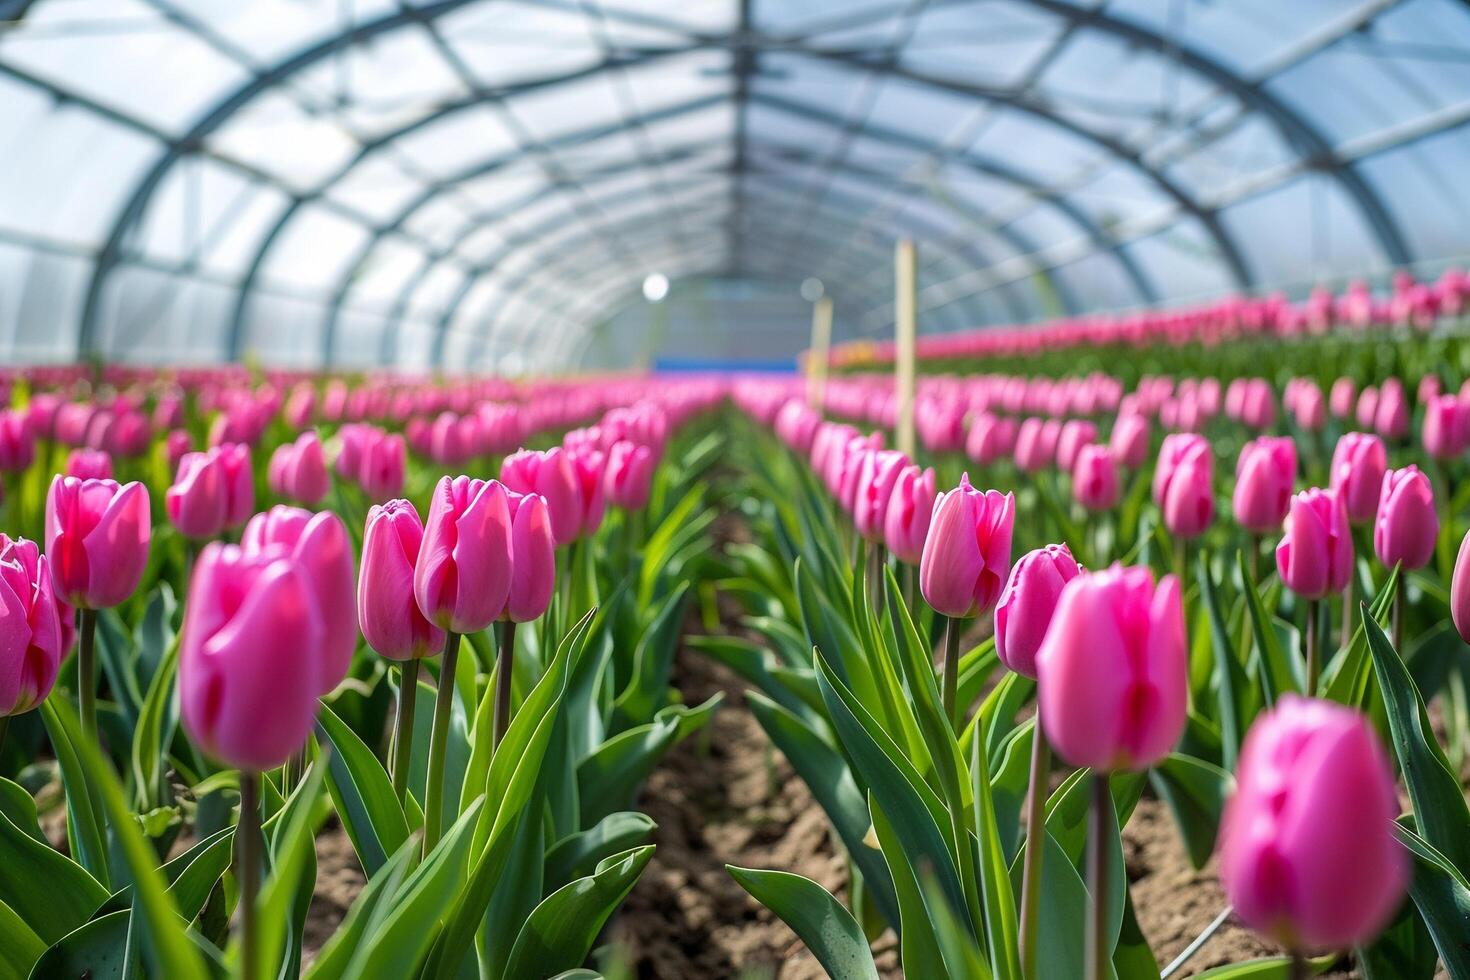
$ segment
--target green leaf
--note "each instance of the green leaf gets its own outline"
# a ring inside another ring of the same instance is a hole
[[[409,836],[409,826],[387,772],[366,744],[335,713],[330,706],[323,705],[318,720],[319,729],[334,749],[327,756],[327,785],[335,808],[349,836],[366,875],[370,878],[402,844]]]
[[[1367,685],[1373,672],[1368,650],[1367,635],[1363,625],[1359,622],[1346,649],[1325,666],[1319,687],[1320,694],[1327,699],[1352,706],[1362,707]],[[1387,627],[1391,608],[1400,582],[1400,568],[1396,565],[1369,607],[1372,618],[1381,626]]]
[[[593,873],[600,862],[609,856],[647,843],[656,827],[654,821],[644,814],[630,811],[610,813],[590,829],[574,833],[556,842],[545,854],[544,888],[554,890],[573,880]]]
[[[1188,850],[1191,862],[1196,870],[1202,869],[1212,854],[1224,804],[1233,785],[1233,777],[1227,772],[1207,762],[1176,753],[1168,756],[1151,770],[1150,779],[1157,793],[1170,807]]]
[[[1258,585],[1250,573],[1244,553],[1237,550],[1237,569],[1245,585],[1244,592],[1253,632],[1258,668],[1258,677],[1266,706],[1272,705],[1280,695],[1289,691],[1299,691],[1301,686],[1292,663],[1281,649],[1274,623],[1262,604],[1258,591]]]
[[[718,692],[708,700],[694,709],[674,704],[659,711],[652,722],[629,729],[608,740],[577,766],[577,780],[582,826],[593,824],[607,814],[630,806],[642,784],[666,752],[682,739],[705,725],[723,698],[723,692]]]
[[[1410,894],[1451,977],[1461,980],[1470,976],[1470,947],[1465,940],[1470,934],[1470,883],[1439,850],[1412,830],[1401,825],[1396,828],[1399,837],[1409,849],[1415,860],[1410,887]]]
[[[1207,613],[1213,640],[1214,670],[1218,699],[1217,720],[1220,726],[1224,769],[1233,769],[1243,735],[1253,711],[1248,703],[1251,687],[1234,649],[1222,612],[1217,585],[1210,571],[1206,553],[1200,552],[1196,566],[1197,578]]]
[[[176,716],[174,709],[173,684],[178,662],[178,644],[174,643],[169,646],[153,675],[147,694],[143,701],[131,748],[131,761],[134,783],[134,797],[139,809],[148,809],[166,803],[164,780],[167,763],[168,748],[173,739]]]
[[[305,975],[305,980],[339,980],[344,974],[354,954],[367,936],[375,934],[392,907],[394,899],[414,862],[421,847],[421,838],[412,835],[367,882],[354,900],[341,924],[323,947]]]
[[[974,799],[974,830],[979,843],[980,860],[978,873],[983,904],[983,917],[990,953],[992,971],[998,979],[1021,978],[1020,956],[1017,941],[1018,922],[1014,894],[1007,871],[1006,858],[997,827],[986,755],[977,742],[972,749],[970,769]],[[969,841],[965,838],[962,846],[969,847]]]
[[[306,775],[283,807],[262,829],[267,848],[273,856],[273,865],[257,899],[257,966],[275,975],[283,956],[288,954],[288,931],[296,923],[300,898],[309,899],[315,884],[314,808],[323,788],[325,766],[320,758],[309,767]],[[240,954],[237,934],[228,951],[229,960],[238,967]],[[263,980],[245,976],[242,980]]]
[[[1425,841],[1443,854],[1462,875],[1470,876],[1470,811],[1456,779],[1432,731],[1424,704],[1407,669],[1378,624],[1369,616],[1363,616],[1364,626],[1376,676],[1384,698],[1393,745],[1411,800],[1418,831]]]
[[[574,881],[551,894],[536,907],[520,930],[505,973],[506,980],[538,980],[578,966],[586,957],[603,926],[634,885],[654,852],[653,845],[648,845],[612,856],[601,863],[594,875]]]
[[[914,867],[906,858],[896,829],[884,813],[875,796],[870,793],[871,823],[882,854],[888,862],[899,909],[900,925],[897,929],[900,943],[901,964],[906,975],[917,977],[948,977],[953,972],[946,965],[946,954],[960,953],[953,966],[961,969],[969,958],[964,956],[966,948],[975,948],[974,932],[968,921],[968,913],[961,915],[941,887],[926,870],[923,887]],[[943,945],[937,932],[942,923],[953,929],[964,938]]]
[[[8,779],[0,778],[0,813],[7,817],[19,829],[40,842],[47,843],[46,838],[40,828],[36,801],[24,787]]]
[[[40,705],[40,711],[61,770],[67,805],[69,843],[80,864],[105,887],[110,884],[107,840],[102,804],[95,787],[91,786],[80,757],[80,727],[74,712],[57,699],[49,698]]]
[[[100,916],[80,926],[46,949],[20,972],[0,972],[5,978],[30,976],[36,980],[64,977],[86,978],[90,980],[124,980],[135,967],[136,950],[130,955],[128,940],[131,917],[131,910],[123,909]],[[0,943],[0,968],[10,955],[7,943]]]
[[[749,639],[737,636],[700,634],[688,637],[686,641],[689,646],[725,665],[768,697],[796,715],[810,716],[809,704],[784,681],[790,673],[780,673],[782,666],[774,655]],[[807,675],[812,677],[812,690],[816,691],[814,675]]]
[[[803,941],[833,980],[877,980],[878,974],[868,943],[855,919],[829,892],[808,878],[786,872],[749,869],[726,865],[727,870],[745,890],[784,921]]]
[[[5,903],[0,902],[0,977],[4,980],[27,977],[31,972],[32,968],[47,950],[46,944],[19,915]]]

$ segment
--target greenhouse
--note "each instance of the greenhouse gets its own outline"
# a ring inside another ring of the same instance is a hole
[[[450,978],[497,980],[1170,980],[1470,980],[1470,30],[1470,4],[1448,0],[0,0],[0,980]]]

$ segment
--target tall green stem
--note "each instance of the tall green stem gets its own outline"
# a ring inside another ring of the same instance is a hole
[[[260,885],[261,847],[260,773],[241,770],[240,775],[240,810],[235,840],[237,855],[236,874],[240,889],[238,905],[239,911],[241,977],[245,980],[256,980],[259,976],[257,960],[257,897]]]
[[[1321,665],[1320,646],[1320,626],[1318,612],[1320,605],[1320,600],[1309,600],[1306,606],[1306,681],[1304,694],[1309,697],[1315,696]]]
[[[394,792],[400,803],[406,806],[411,765],[417,685],[420,668],[419,658],[411,658],[400,665],[399,699],[395,730],[392,778]]]
[[[508,620],[501,624],[500,637],[497,652],[495,684],[495,700],[493,708],[493,746],[497,748],[508,730],[511,714],[511,701],[516,623]]]
[[[95,639],[96,611],[88,608],[81,608],[79,612],[77,678],[79,693],[79,708],[83,734],[94,745],[98,745],[98,732],[96,712]]]
[[[961,620],[955,617],[949,617],[947,621],[944,659],[942,667],[942,705],[945,716],[957,730],[960,726],[961,720],[958,716],[956,706],[958,665],[961,627]]]
[[[426,857],[438,842],[441,833],[445,754],[454,692],[455,673],[461,637],[459,633],[448,631],[440,667],[428,762],[427,785],[425,797],[423,853]]]
[[[1290,961],[1289,974],[1290,980],[1307,980],[1311,975],[1309,965],[1304,955],[1296,949],[1290,952]]]
[[[1037,955],[1040,909],[1041,875],[1045,838],[1045,807],[1049,789],[1050,747],[1041,729],[1039,707],[1033,734],[1030,779],[1028,790],[1026,835],[1023,873],[1022,904],[1019,933],[1022,961],[1022,973],[1025,980],[1040,980],[1037,968]]]
[[[1105,839],[1111,825],[1106,808],[1112,806],[1107,773],[1095,772],[1092,777],[1093,793],[1090,821],[1088,864],[1088,887],[1091,898],[1091,914],[1086,929],[1086,980],[1105,980],[1108,974],[1109,940],[1107,899],[1109,842]]]

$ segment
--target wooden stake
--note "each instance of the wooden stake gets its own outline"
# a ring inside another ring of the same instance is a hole
[[[897,407],[896,448],[912,457],[916,452],[914,410],[915,388],[915,344],[917,328],[916,289],[916,249],[913,240],[900,239],[896,247],[895,263],[896,273],[895,324],[896,356],[895,360]]]
[[[807,399],[810,406],[818,411],[822,411],[824,407],[825,388],[829,365],[833,306],[831,299],[824,296],[816,301],[813,308],[812,336],[807,363]]]

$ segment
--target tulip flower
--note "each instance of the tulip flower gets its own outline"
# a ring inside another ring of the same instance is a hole
[[[620,440],[612,445],[608,451],[607,476],[607,491],[609,500],[616,506],[628,511],[641,511],[647,504],[656,462],[653,452],[649,447],[626,440]]]
[[[48,562],[34,542],[0,534],[0,608],[3,612],[4,629],[0,629],[0,737],[3,737],[3,719],[33,710],[48,696],[55,682],[61,661],[66,652]]]
[[[297,508],[279,505],[250,519],[242,534],[242,546],[246,554],[286,554],[306,571],[321,621],[323,633],[313,657],[305,662],[317,665],[317,695],[328,695],[346,676],[356,644],[358,631],[354,595],[353,547],[350,537],[340,517],[331,512],[313,513]]]
[[[535,620],[547,611],[555,585],[555,543],[546,502],[540,495],[507,492],[507,500],[511,521],[513,575],[505,609],[500,618],[504,621],[497,652],[496,693],[493,716],[493,744],[498,746],[510,724],[511,686],[516,624]]]
[[[900,474],[909,462],[906,455],[896,450],[879,450],[864,454],[859,468],[853,511],[854,528],[870,543],[881,544],[884,538],[887,510]]]
[[[1312,488],[1297,494],[1292,498],[1285,524],[1285,533],[1276,550],[1278,569],[1283,583],[1303,599],[1318,600],[1346,589],[1352,570],[1353,546],[1345,508],[1337,492]]]
[[[194,452],[186,454],[180,462],[175,481],[165,492],[165,509],[172,524],[186,537],[196,539],[208,539],[216,536],[224,529],[227,503],[223,467],[212,450],[208,453]]]
[[[278,448],[272,458],[269,470],[269,481],[275,493],[309,506],[315,506],[325,498],[330,488],[330,481],[323,448],[317,433],[310,431],[301,434],[295,442]]]
[[[1198,537],[1210,524],[1214,516],[1213,479],[1213,455],[1209,443],[1201,436],[1188,433],[1178,433],[1166,437],[1162,446],[1152,487],[1155,501],[1161,507],[1166,527],[1178,540]]]
[[[1093,443],[1082,447],[1077,454],[1072,474],[1074,497],[1083,507],[1093,512],[1108,511],[1117,505],[1120,497],[1120,485],[1117,465],[1109,446]]]
[[[429,753],[423,850],[426,855],[438,841],[443,815],[444,760],[460,635],[484,629],[502,615],[509,598],[512,574],[512,529],[507,492],[500,482],[443,476],[435,488],[414,573],[414,591],[420,610],[428,620],[446,631]]]
[[[1187,655],[1180,584],[1174,576],[1165,576],[1156,586],[1149,568],[1115,565],[1104,571],[1080,574],[1065,585],[1037,656],[1039,721],[1047,741],[1071,766],[1093,768],[1091,860],[1088,867],[1089,892],[1093,897],[1087,932],[1087,977],[1103,978],[1109,954],[1106,902],[1106,846],[1097,833],[1111,821],[1112,796],[1107,786],[1110,771],[1146,768],[1165,758],[1184,732],[1188,699]]]
[[[136,590],[146,564],[151,532],[148,493],[142,484],[134,482],[121,486],[111,480],[56,476],[49,489],[46,510],[46,551],[57,593],[78,608],[93,610],[118,605]]]
[[[1373,421],[1374,430],[1386,440],[1395,443],[1403,440],[1409,432],[1409,411],[1406,398],[1401,384],[1395,379],[1389,379],[1380,390]]]
[[[189,432],[180,429],[169,432],[164,441],[164,452],[168,472],[176,472],[179,464],[185,454],[191,451],[192,441]]]
[[[367,517],[357,592],[357,614],[363,635],[372,648],[387,659],[399,662],[398,708],[395,727],[392,777],[395,793],[401,802],[406,799],[410,766],[414,712],[420,659],[436,654],[444,645],[445,633],[426,619],[417,604],[413,589],[415,566],[423,540],[423,525],[413,505],[406,500],[394,500],[382,505],[373,505]]]
[[[1014,460],[1017,467],[1024,473],[1030,474],[1040,472],[1055,461],[1055,445],[1060,430],[1048,427],[1048,421],[1054,426],[1054,420],[1044,420],[1038,417],[1024,419],[1017,433],[1014,450]]]
[[[1430,398],[1425,405],[1422,433],[1422,442],[1425,452],[1437,460],[1447,460],[1459,455],[1464,449],[1470,423],[1465,410],[1456,395],[1438,395]]]
[[[558,547],[576,540],[582,532],[585,506],[580,483],[570,456],[559,446],[543,452],[522,450],[506,457],[501,466],[501,481],[505,488],[522,494],[537,493],[546,499],[552,523],[553,533]]]
[[[1374,549],[1381,563],[1390,568],[1399,563],[1406,572],[1423,567],[1433,555],[1439,528],[1433,489],[1426,475],[1411,464],[1403,469],[1388,471],[1384,474],[1374,528]]]
[[[1470,532],[1467,533],[1461,544],[1453,570],[1450,594],[1450,607],[1452,618],[1458,632],[1466,643],[1470,643]]]
[[[958,649],[960,628],[957,621],[994,607],[1008,575],[1015,510],[1014,495],[991,490],[982,492],[972,487],[966,473],[957,488],[937,496],[920,563],[920,588],[927,602],[937,611],[949,617],[943,678],[943,700],[946,717],[957,722],[956,703]]]
[[[1052,544],[1027,553],[1016,562],[995,611],[995,648],[1000,661],[1010,670],[1032,679],[1036,677],[1036,655],[1045,636],[1064,586],[1082,571],[1065,544]]]
[[[1088,420],[1078,419],[1069,419],[1061,427],[1056,446],[1056,463],[1058,468],[1070,474],[1073,470],[1078,455],[1085,446],[1095,443],[1097,438],[1097,426]]]
[[[107,480],[112,478],[114,472],[111,457],[106,451],[98,449],[78,448],[69,453],[65,466],[65,475],[80,480]]]
[[[1387,465],[1387,453],[1383,442],[1375,435],[1359,432],[1349,432],[1340,437],[1335,447],[1330,467],[1330,488],[1343,499],[1350,522],[1359,524],[1372,521],[1376,515],[1384,475]]]
[[[223,477],[225,504],[224,528],[240,527],[254,515],[255,495],[254,476],[249,445],[234,443],[226,443],[210,450],[218,461]]]
[[[1329,403],[1331,414],[1335,417],[1343,420],[1347,419],[1352,415],[1357,395],[1355,382],[1351,378],[1341,377],[1334,382],[1330,390]]]
[[[406,452],[404,438],[400,435],[375,432],[374,436],[365,441],[362,457],[358,465],[357,480],[366,494],[373,500],[388,500],[402,492],[405,478]]]
[[[1261,437],[1247,443],[1242,449],[1236,466],[1236,482],[1232,498],[1233,513],[1238,524],[1253,534],[1262,534],[1280,527],[1289,507],[1297,468],[1296,443],[1289,437]]]
[[[921,469],[916,465],[907,465],[898,473],[884,516],[884,543],[890,553],[904,563],[912,566],[920,563],[927,538],[936,498],[935,475],[933,468]]]
[[[1150,428],[1148,420],[1140,415],[1130,413],[1120,415],[1114,424],[1110,437],[1109,444],[1117,461],[1131,469],[1138,469],[1146,463],[1148,454],[1150,438]]]
[[[36,438],[25,415],[15,410],[0,411],[0,471],[17,472],[28,469],[36,457]]]
[[[1400,808],[1393,768],[1370,722],[1354,710],[1334,703],[1287,695],[1253,724],[1241,748],[1235,790],[1224,810],[1219,830],[1220,881],[1237,914],[1244,923],[1286,947],[1294,955],[1368,944],[1385,926],[1403,900],[1410,872],[1408,856],[1394,834]]]
[[[575,449],[565,450],[576,482],[579,522],[578,537],[591,537],[600,527],[605,515],[606,503],[606,455],[599,450],[586,445]]]

